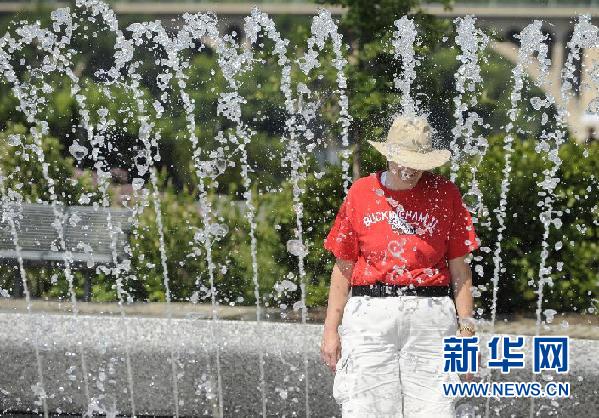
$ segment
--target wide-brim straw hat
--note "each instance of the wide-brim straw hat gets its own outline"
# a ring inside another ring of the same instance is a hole
[[[399,115],[394,120],[391,127],[388,132],[386,141],[382,142],[368,140],[369,143],[389,160],[394,162],[401,166],[407,167],[419,170],[427,170],[441,166],[448,162],[451,157],[451,152],[447,149],[433,149],[432,144],[432,130],[425,117],[412,115]]]

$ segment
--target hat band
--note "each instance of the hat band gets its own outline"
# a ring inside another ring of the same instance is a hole
[[[397,153],[403,151],[409,151],[422,153],[429,152],[433,151],[433,149],[430,145],[421,145],[414,148],[397,143],[382,143],[388,153]]]

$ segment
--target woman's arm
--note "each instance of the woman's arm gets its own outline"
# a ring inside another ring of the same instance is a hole
[[[331,280],[326,317],[324,324],[324,331],[321,346],[321,357],[324,363],[334,372],[336,363],[341,355],[341,347],[338,332],[338,327],[342,320],[343,313],[348,297],[350,287],[351,277],[355,262],[341,259],[336,259],[331,276]]]
[[[454,294],[456,309],[460,322],[473,324],[472,320],[473,314],[473,301],[471,289],[472,285],[472,275],[471,268],[467,259],[470,253],[464,256],[455,258],[448,261]],[[466,330],[459,333],[463,336],[470,336],[474,334]]]
[[[472,284],[472,274],[469,262],[466,261],[470,252],[464,256],[455,258],[448,261],[450,273],[452,278],[452,284],[454,292],[454,297],[456,308],[460,323],[474,327],[473,314],[473,299],[471,290]],[[475,333],[462,328],[460,335],[464,337],[471,337]],[[472,373],[466,373],[464,378],[468,382],[472,381],[474,377]],[[479,364],[481,360],[481,354],[479,351],[478,357]]]

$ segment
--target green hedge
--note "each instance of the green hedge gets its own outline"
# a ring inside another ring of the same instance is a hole
[[[564,311],[584,311],[596,305],[598,282],[598,201],[595,173],[599,172],[599,143],[595,142],[582,146],[570,142],[562,146],[559,155],[563,162],[559,170],[554,209],[562,211],[563,227],[550,230],[548,266],[552,266],[552,285],[546,286],[544,307]],[[539,220],[538,193],[544,170],[550,167],[545,155],[534,150],[535,141],[515,139],[506,224],[502,246],[502,265],[505,269],[499,277],[498,312],[533,312],[535,305],[543,226]],[[291,305],[300,299],[298,258],[287,252],[286,241],[296,238],[297,223],[293,206],[291,181],[286,179],[278,191],[258,194],[255,186],[253,193],[256,215],[257,261],[261,300],[269,306]],[[168,273],[173,301],[189,301],[195,291],[199,301],[210,302],[208,266],[205,248],[194,241],[194,234],[202,228],[202,220],[197,209],[197,192],[186,188],[178,191],[166,177],[166,170],[161,170],[159,179]],[[302,197],[303,215],[303,237],[309,252],[304,262],[308,306],[326,305],[333,256],[321,246],[343,198],[341,170],[339,166],[327,165],[323,177],[314,177],[314,162],[309,159],[310,167],[303,187],[307,190]],[[218,222],[227,224],[229,231],[225,237],[213,243],[214,278],[219,303],[251,305],[256,303],[250,247],[249,225],[244,211],[225,198],[216,199],[213,193],[210,198],[218,209]],[[132,270],[123,276],[124,288],[134,301],[165,301],[158,233],[154,209],[151,204],[140,217],[138,227],[131,236]],[[498,205],[504,155],[502,136],[489,137],[489,151],[480,164],[477,175],[490,215],[488,219],[479,219],[476,228],[483,247],[490,247],[490,252],[476,251],[477,263],[483,266],[483,277],[475,276],[475,284],[481,286],[482,296],[476,304],[489,313],[497,223],[494,210]],[[36,161],[24,161],[4,139],[0,151],[2,169],[12,175],[5,182],[11,188],[22,182],[21,191],[28,200],[47,199],[44,183]],[[76,181],[66,180],[73,173],[73,160],[61,158],[58,142],[49,136],[44,142],[52,174],[59,178],[58,195],[72,205],[80,194],[92,190],[88,174]],[[33,297],[66,297],[68,287],[60,269],[30,267],[26,269]],[[116,301],[114,277],[100,274],[93,278],[93,301]],[[362,150],[364,175],[384,166],[384,162],[369,150]],[[11,266],[4,264],[0,266],[0,286],[12,292]],[[464,194],[469,183],[470,167],[466,164],[460,169],[457,182]],[[78,297],[83,297],[83,273],[76,272]],[[299,286],[281,291],[276,285],[285,279]],[[1,134],[5,137],[10,132],[25,133],[22,127],[16,126]],[[444,166],[438,171],[449,178],[449,166]],[[564,242],[561,251],[554,251],[556,241]],[[557,262],[563,262],[562,271],[556,271]]]

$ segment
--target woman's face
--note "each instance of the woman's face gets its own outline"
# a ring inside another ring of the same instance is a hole
[[[411,182],[415,182],[419,179],[422,174],[423,170],[419,170],[407,167],[401,166],[394,162],[389,161],[388,165],[389,167],[389,171],[399,178],[404,181]]]

